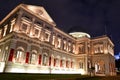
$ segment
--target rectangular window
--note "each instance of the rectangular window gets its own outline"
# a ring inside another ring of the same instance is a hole
[[[48,38],[48,34],[46,32],[45,37],[46,41]]]
[[[39,34],[39,30],[37,29],[34,30],[34,34],[37,38]]]
[[[39,25],[33,24],[35,25],[34,28],[33,35],[38,38],[40,37],[41,29],[43,27],[37,26]]]
[[[35,35],[38,35],[39,31],[38,29],[35,29]]]
[[[80,46],[79,49],[79,54],[83,54],[84,52],[84,46]]]
[[[45,37],[44,35],[45,41],[49,42],[50,35],[48,34],[50,33],[45,33]]]
[[[22,27],[22,31],[25,31],[26,33],[27,29],[27,24],[24,24],[23,22]]]

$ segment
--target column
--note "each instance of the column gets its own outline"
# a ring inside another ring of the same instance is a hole
[[[63,50],[63,48],[64,42],[63,44],[64,41],[62,35],[61,37],[61,50]]]
[[[10,53],[9,54],[8,61],[12,62],[13,60],[14,52],[16,45],[16,40],[12,40],[10,46]]]
[[[84,56],[85,60],[84,59],[85,65],[84,63],[86,74],[88,73],[88,55]]]
[[[88,42],[85,42],[85,54],[88,54]]]
[[[3,36],[2,33],[2,29],[0,29],[0,40]]]
[[[34,32],[33,29],[34,31],[34,24],[35,18],[32,19],[32,25],[31,23],[30,28],[28,32],[29,32],[30,36],[33,36]]]
[[[50,44],[52,44],[53,38],[53,26],[51,30],[50,28],[50,33],[51,31],[50,36],[49,40]]]
[[[14,25],[16,21],[16,18],[13,18],[10,25],[11,27],[10,28],[10,32],[14,31],[13,30]]]
[[[40,40],[43,41],[44,41],[45,32],[44,28],[41,28],[41,33]]]
[[[103,42],[104,46],[104,54],[107,54],[108,52],[107,45],[107,41],[105,41]]]
[[[19,31],[20,29],[21,24],[19,23],[21,23],[21,19],[23,12],[24,11],[20,10],[17,17],[16,23],[14,27],[13,31]]]
[[[11,63],[14,55],[14,49],[11,49],[10,52],[8,61],[11,61]]]
[[[110,68],[109,70],[110,66],[109,68],[110,65],[109,64],[110,62],[108,56],[105,60],[105,74],[107,77],[110,73]]]

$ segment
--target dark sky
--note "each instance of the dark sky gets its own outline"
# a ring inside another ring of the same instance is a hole
[[[72,27],[77,26],[76,29],[77,30],[84,29],[93,37],[104,35],[106,34],[111,38],[115,45],[115,54],[117,54],[120,50],[120,0],[0,0],[0,20],[1,20],[13,9],[19,4],[22,3],[35,5],[42,6],[46,9],[49,15],[50,15],[57,25],[57,27],[61,29],[66,32],[69,32]]]

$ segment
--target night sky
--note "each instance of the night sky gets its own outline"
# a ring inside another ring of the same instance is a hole
[[[115,54],[119,53],[120,51],[120,0],[0,0],[0,21],[13,9],[18,5],[21,3],[35,5],[42,6],[45,8],[49,15],[50,15],[57,25],[57,27],[66,32],[72,31],[70,30],[74,28],[78,31],[82,31],[83,30],[90,34],[92,38],[93,37],[100,36],[105,34],[109,36],[115,45]]]

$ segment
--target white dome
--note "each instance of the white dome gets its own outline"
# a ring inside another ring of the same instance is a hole
[[[81,38],[85,37],[90,38],[90,35],[84,32],[72,32],[68,34],[76,38]]]

